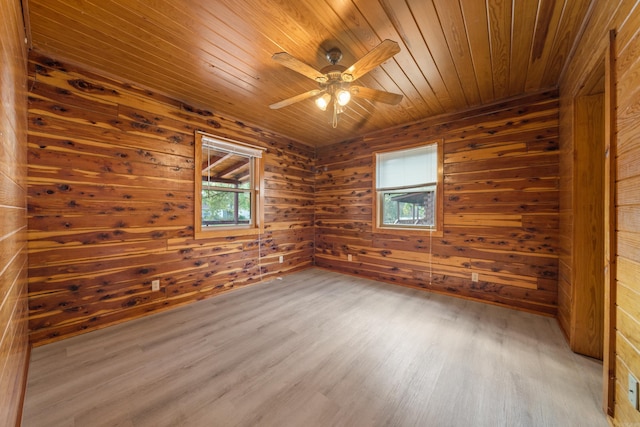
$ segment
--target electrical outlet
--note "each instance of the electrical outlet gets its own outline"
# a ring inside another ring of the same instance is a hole
[[[152,281],[152,291],[159,291],[160,289],[160,280],[157,279]]]
[[[284,261],[284,257],[285,256],[281,255],[279,257],[279,263],[283,263]]]
[[[634,409],[639,410],[638,391],[638,380],[629,372],[628,379],[628,398],[630,402]]]
[[[349,262],[353,261],[353,259],[352,254],[348,254],[347,257]]]
[[[479,279],[478,274],[479,273],[473,272],[472,273],[471,278],[472,282],[478,282]]]

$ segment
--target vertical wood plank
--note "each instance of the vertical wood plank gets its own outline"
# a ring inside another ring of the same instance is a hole
[[[512,2],[504,0],[496,0],[498,1],[487,2],[488,6],[488,11],[491,52],[494,94],[497,99],[502,99],[508,96],[511,64],[510,65],[511,58],[510,54],[511,50],[511,30]]]
[[[460,6],[463,14],[467,29],[467,37],[470,48],[470,55],[472,60],[482,102],[487,103],[494,98],[492,69],[491,64],[491,54],[489,38],[489,30],[486,3],[470,0],[460,0]]]
[[[603,286],[604,266],[603,240],[604,236],[603,186],[604,130],[604,94],[577,97],[575,103],[574,194],[573,218],[574,223],[573,293],[573,304],[570,340],[573,351],[596,358],[601,360],[603,353],[604,290]]]
[[[11,426],[19,424],[25,387],[29,352],[27,324],[27,218],[26,200],[27,78],[25,39],[21,3],[17,0],[1,0],[0,5],[2,20],[0,31],[0,91],[2,99],[0,108],[0,226],[0,424]]]

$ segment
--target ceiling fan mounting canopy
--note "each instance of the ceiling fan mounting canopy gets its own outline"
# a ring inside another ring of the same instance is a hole
[[[340,49],[336,47],[333,48],[326,52],[326,58],[332,65],[336,65],[342,58],[343,57],[342,53]]]
[[[285,52],[276,53],[272,57],[276,62],[313,80],[319,84],[319,89],[312,90],[270,105],[270,109],[278,109],[311,98],[315,97],[317,105],[323,110],[333,102],[333,127],[337,126],[337,115],[342,113],[351,96],[393,105],[398,104],[404,96],[398,94],[352,85],[351,83],[392,57],[400,51],[399,45],[391,40],[385,40],[374,48],[348,68],[338,64],[343,55],[340,49],[335,47],[326,52],[325,57],[330,64],[319,71]]]

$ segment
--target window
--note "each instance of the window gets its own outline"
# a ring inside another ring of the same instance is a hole
[[[420,146],[401,150],[375,153],[376,176],[375,185],[377,205],[375,223],[377,228],[382,229],[388,228],[413,230],[417,229],[442,230],[442,193],[441,186],[442,162],[441,145],[435,142]]]
[[[259,199],[262,170],[261,159],[263,149],[200,133],[196,133],[195,178],[195,237],[206,237],[221,233],[229,234],[229,229],[234,229],[234,235],[256,233],[261,226]]]

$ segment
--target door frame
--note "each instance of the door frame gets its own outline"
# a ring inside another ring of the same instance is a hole
[[[616,346],[616,291],[617,287],[616,218],[616,186],[617,168],[616,159],[617,155],[616,122],[615,40],[616,36],[616,30],[610,30],[607,38],[609,38],[605,55],[605,113],[604,194],[604,315],[603,358],[603,410],[613,418],[615,405],[615,386],[616,378],[615,374],[616,360],[615,352]]]

